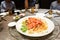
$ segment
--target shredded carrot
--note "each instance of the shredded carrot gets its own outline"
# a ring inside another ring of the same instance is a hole
[[[43,23],[41,20],[41,19],[34,18],[30,17],[29,19],[28,17],[27,24],[28,29],[32,29],[37,27],[38,25],[42,25]]]

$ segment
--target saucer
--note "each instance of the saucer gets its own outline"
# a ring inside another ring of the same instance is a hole
[[[16,22],[11,22],[7,24],[9,25],[7,26],[12,27],[16,25]]]

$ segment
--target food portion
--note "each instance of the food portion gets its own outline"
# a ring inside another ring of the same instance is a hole
[[[52,12],[54,11],[50,10],[47,12],[51,15],[54,13]]]
[[[28,32],[30,34],[37,33],[47,30],[48,27],[46,21],[40,18],[30,17],[29,18],[23,21],[22,20],[22,24],[21,31],[24,32]]]
[[[19,20],[20,17],[17,15],[12,19]]]

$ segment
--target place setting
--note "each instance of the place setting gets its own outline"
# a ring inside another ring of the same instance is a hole
[[[52,10],[50,9],[49,11],[44,14],[48,15],[46,17],[50,18],[48,17],[55,17],[53,18],[58,17],[60,17],[60,11],[58,10]]]

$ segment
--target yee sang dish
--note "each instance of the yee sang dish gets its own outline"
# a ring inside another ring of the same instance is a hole
[[[44,31],[47,30],[48,27],[46,21],[40,18],[30,17],[29,18],[24,20],[23,22],[22,20],[22,24],[21,27],[22,25],[21,30],[23,32],[28,32],[30,34],[39,33]]]

